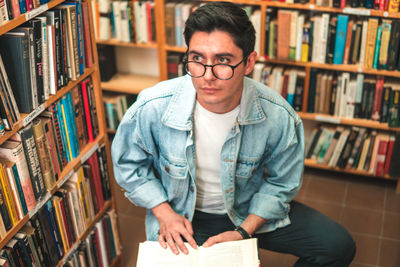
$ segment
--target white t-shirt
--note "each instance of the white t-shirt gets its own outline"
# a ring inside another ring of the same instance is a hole
[[[198,102],[196,102],[194,114],[195,134],[196,162],[196,184],[197,190],[196,209],[204,212],[218,214],[226,213],[222,190],[220,174],[220,156],[222,147],[229,133],[235,124],[239,111],[239,106],[227,113],[219,114],[211,112],[202,107]]]

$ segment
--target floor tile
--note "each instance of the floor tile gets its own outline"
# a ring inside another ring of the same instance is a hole
[[[323,201],[326,201],[343,204],[346,191],[346,183],[342,181],[321,177],[313,177],[307,188],[305,198],[308,199]]]
[[[377,181],[370,181],[370,178],[369,181],[365,181],[349,182],[346,200],[346,205],[353,207],[362,207],[366,208],[379,210],[383,210],[384,206],[386,186],[383,184],[381,184]]]
[[[387,211],[400,213],[400,194],[395,192],[397,191],[395,189],[394,183],[388,185],[386,191],[385,210]]]
[[[288,254],[287,253],[284,257],[282,264],[282,267],[292,267],[298,259],[298,257]]]
[[[301,202],[319,211],[323,214],[336,221],[340,221],[344,207],[344,206],[340,204],[327,202],[305,199],[305,200]]]
[[[373,237],[365,235],[357,234],[353,234],[353,237],[356,243],[357,249],[356,255],[353,261],[354,263],[363,264],[368,264],[375,265],[378,263],[379,239],[378,237]]]
[[[259,249],[259,256],[261,264],[261,267],[269,267],[273,266],[276,267],[280,267],[282,263],[284,256],[284,254],[279,253],[267,250],[261,249]]]
[[[385,212],[384,217],[383,226],[383,230],[382,235],[383,237],[396,239],[400,241],[400,213],[397,213]]]
[[[345,207],[343,211],[343,215],[340,222],[350,231],[352,232],[368,234],[378,236],[380,235],[382,227],[383,215],[383,211],[377,211],[366,209],[359,208]]]
[[[400,265],[400,241],[389,240],[383,239],[382,242],[381,252],[379,260],[379,266],[386,267],[399,267]]]

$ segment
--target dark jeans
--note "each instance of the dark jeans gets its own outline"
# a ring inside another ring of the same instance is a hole
[[[256,234],[255,236],[258,240],[258,246],[261,248],[282,253],[292,254],[300,258],[293,266],[300,267],[307,266],[344,267],[349,265],[354,257],[356,249],[355,244],[351,236],[346,229],[339,224],[317,211],[303,204],[296,201],[292,201],[289,216],[292,224],[268,233]],[[212,236],[225,231],[232,230],[235,228],[227,215],[208,214],[203,212],[196,211],[193,221],[194,237],[199,246],[206,241],[208,237]]]

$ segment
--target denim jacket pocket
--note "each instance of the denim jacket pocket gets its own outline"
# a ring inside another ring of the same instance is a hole
[[[162,155],[160,157],[160,166],[162,174],[162,182],[165,188],[170,199],[183,191],[188,181],[187,177],[188,169],[187,164],[183,161],[173,161],[168,159]]]
[[[258,161],[258,160],[249,159],[245,159],[245,160],[242,159],[237,161],[236,172],[236,177],[241,178],[245,178],[247,179],[254,175],[255,172],[259,162]]]

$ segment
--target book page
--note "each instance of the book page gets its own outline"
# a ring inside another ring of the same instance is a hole
[[[179,255],[174,255],[169,248],[163,249],[159,243],[155,241],[147,241],[140,243],[137,263],[137,267],[258,267],[258,259],[257,240],[256,238],[244,240],[227,242],[216,244],[208,248],[200,247],[196,250],[191,247],[187,242],[185,244],[189,251],[188,255],[183,254],[181,251]]]
[[[181,252],[177,255],[173,254],[169,247],[166,249],[162,248],[158,242],[154,241],[146,241],[139,244],[139,249],[137,263],[137,267],[196,267],[197,265],[195,264],[197,256],[196,257],[197,251],[191,247],[187,242],[185,244],[189,251],[189,255],[186,255]]]
[[[203,247],[199,247],[199,267],[258,267],[258,260],[257,239],[253,238],[244,240],[219,243],[207,248]]]

